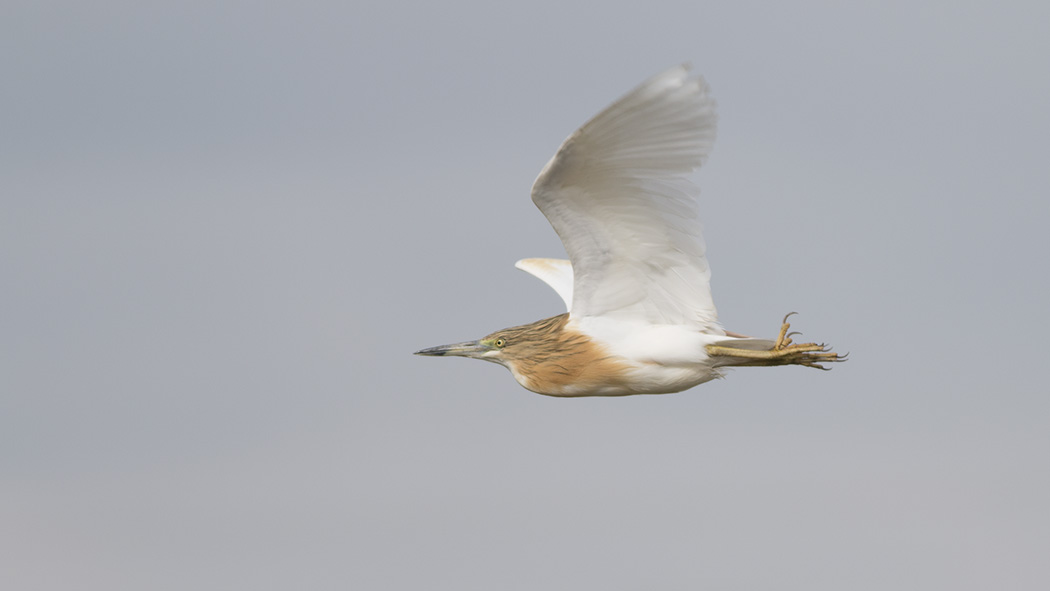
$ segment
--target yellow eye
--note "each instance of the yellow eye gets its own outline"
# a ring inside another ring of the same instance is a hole
[[[498,348],[503,348],[505,344],[506,344],[504,339],[500,338],[494,341],[494,345]]]

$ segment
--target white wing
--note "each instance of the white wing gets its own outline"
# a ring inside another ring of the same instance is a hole
[[[653,77],[601,112],[569,137],[539,175],[532,189],[532,198],[559,235],[570,258],[574,279],[571,315],[576,318],[602,316],[660,324],[695,326],[701,331],[718,325],[709,285],[710,273],[696,212],[698,189],[686,176],[702,164],[713,147],[716,127],[715,105],[702,78],[688,79],[688,66],[682,65]]]
[[[570,262],[563,259],[531,258],[517,261],[516,267],[527,272],[540,279],[553,288],[566,304],[567,310],[572,310],[573,284],[573,271]]]

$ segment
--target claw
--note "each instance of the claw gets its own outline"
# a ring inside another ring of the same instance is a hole
[[[799,314],[796,312],[791,312],[786,315],[782,321],[782,324],[786,324],[790,316]]]

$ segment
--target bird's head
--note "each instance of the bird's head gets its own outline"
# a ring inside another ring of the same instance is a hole
[[[523,350],[528,348],[526,339],[522,339],[520,334],[515,333],[513,329],[506,329],[491,334],[478,340],[439,346],[428,348],[415,352],[416,355],[435,356],[459,356],[488,361],[511,367],[513,362],[520,358]]]
[[[522,365],[533,363],[547,351],[560,346],[559,334],[567,319],[567,314],[558,316],[527,325],[503,329],[478,340],[433,347],[414,352],[416,355],[439,356],[459,356],[483,360],[501,364],[514,371]]]
[[[503,329],[478,340],[418,350],[417,355],[468,357],[498,363],[507,367],[521,386],[537,393],[556,396],[573,396],[599,392],[609,395],[618,395],[637,392],[623,388],[623,379],[631,369],[569,324],[569,314],[563,314],[527,325]]]
[[[416,355],[433,356],[458,356],[484,360],[505,365],[508,357],[506,350],[508,341],[498,332],[478,340],[458,343],[428,348],[415,352]]]

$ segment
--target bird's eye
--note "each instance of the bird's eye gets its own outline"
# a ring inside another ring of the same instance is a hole
[[[504,339],[500,338],[495,340],[494,345],[498,348],[503,348],[505,344],[506,344]]]

